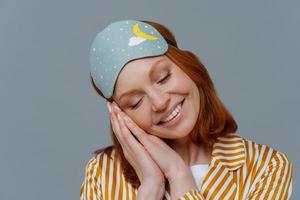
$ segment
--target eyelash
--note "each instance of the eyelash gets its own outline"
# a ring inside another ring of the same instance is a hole
[[[171,73],[168,73],[165,77],[158,82],[160,84],[164,83],[171,77]],[[133,110],[135,110],[136,109],[139,103],[140,103],[142,99],[139,101],[139,102],[132,106],[129,107]]]

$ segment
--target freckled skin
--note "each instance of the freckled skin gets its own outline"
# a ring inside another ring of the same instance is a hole
[[[189,78],[187,74],[183,71],[171,60],[165,55],[160,55],[162,56],[151,57],[134,60],[126,64],[120,73],[116,83],[115,92],[113,96],[114,99],[125,113],[129,116],[144,130],[149,133],[157,136],[161,138],[173,139],[186,141],[187,136],[195,125],[199,111],[200,98],[198,89],[195,83]],[[182,100],[185,97],[183,117],[179,124],[169,128],[164,128],[155,124],[156,122],[160,120],[163,113]],[[132,106],[139,102],[138,106],[134,111],[128,106],[122,104],[127,97],[120,101],[119,98],[122,93],[130,89],[141,89],[143,93],[128,98],[131,102],[130,106]],[[148,73],[154,62],[163,58],[166,60],[152,78],[153,82],[152,83]],[[164,83],[159,84],[158,82],[168,74],[168,69],[171,75]],[[168,68],[161,67],[163,66]]]

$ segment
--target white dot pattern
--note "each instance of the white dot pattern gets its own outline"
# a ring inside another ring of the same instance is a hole
[[[136,20],[123,20],[121,21],[113,22],[97,34],[91,46],[90,58],[91,74],[97,87],[99,88],[106,98],[111,97],[116,79],[118,74],[127,62],[134,59],[150,56],[158,56],[164,54],[168,48],[168,44],[158,31],[150,25]],[[135,34],[133,27],[137,22],[140,30],[145,35],[150,35],[158,38],[155,40],[151,40]],[[132,46],[129,45],[131,40],[134,42]]]

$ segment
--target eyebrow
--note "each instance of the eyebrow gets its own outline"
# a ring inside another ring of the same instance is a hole
[[[157,61],[152,65],[152,66],[148,74],[150,77],[153,76],[153,75],[157,68],[160,64],[166,61],[165,59],[161,59]],[[130,90],[125,92],[121,95],[120,96],[119,100],[120,100],[124,97],[130,95],[132,95],[139,92],[138,90],[134,89],[132,90]]]

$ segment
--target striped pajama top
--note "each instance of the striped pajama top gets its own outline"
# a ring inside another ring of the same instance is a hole
[[[262,144],[243,138],[235,133],[230,133],[225,136],[218,137],[216,142],[213,145],[211,161],[206,175],[203,180],[199,189],[190,189],[177,199],[181,200],[231,200],[276,199],[281,200],[290,198],[292,191],[292,178],[293,170],[292,163],[284,153]],[[137,194],[137,190],[130,183],[126,181],[120,167],[120,163],[115,156],[114,148],[109,155],[102,152],[92,157],[87,163],[85,168],[84,179],[80,188],[80,200],[136,200]],[[163,200],[171,200],[170,189],[166,188]]]

